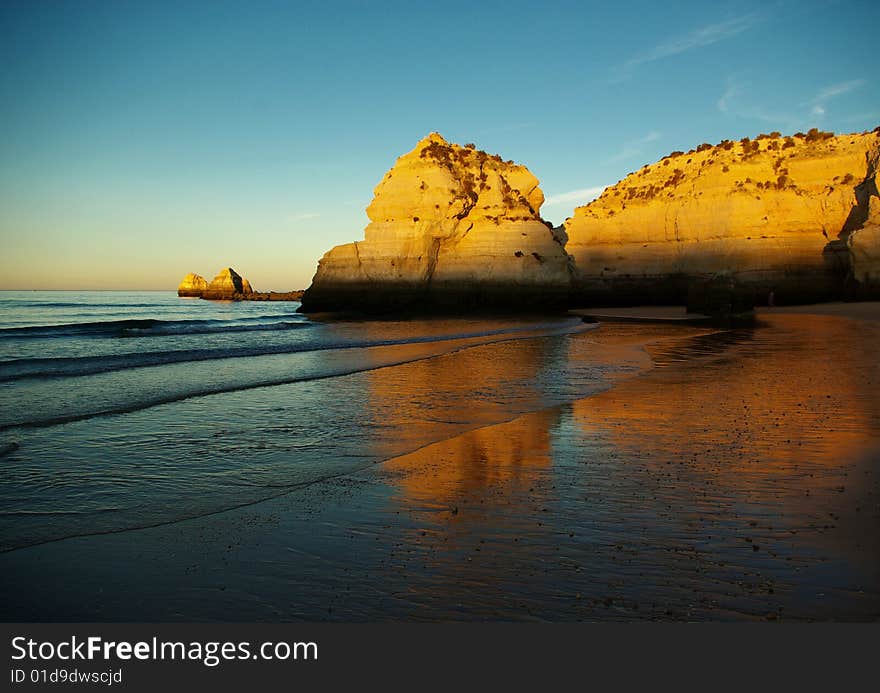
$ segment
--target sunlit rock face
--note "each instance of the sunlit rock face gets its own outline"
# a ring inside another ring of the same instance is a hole
[[[375,189],[373,200],[366,210],[371,223],[365,228],[365,240],[335,247],[322,257],[312,284],[303,297],[303,309],[309,311],[349,309],[385,310],[404,306],[442,308],[535,304],[544,305],[565,300],[570,282],[570,259],[564,250],[564,237],[541,218],[539,211],[544,199],[537,180],[526,168],[473,148],[451,144],[434,132],[398,160]]]
[[[183,279],[178,288],[178,296],[183,297],[201,297],[208,287],[208,282],[200,275],[193,273],[189,273]]]
[[[221,270],[210,283],[207,288],[202,294],[202,298],[219,300],[239,298],[253,293],[250,283],[231,268],[228,267]]]
[[[851,258],[852,288],[857,297],[880,297],[880,195],[876,179],[877,171],[880,166],[880,143],[876,143],[867,155],[867,174],[863,182],[855,188],[856,204],[850,218],[848,228],[844,234]]]
[[[803,302],[839,297],[848,285],[855,293],[869,294],[878,281],[878,255],[876,165],[880,129],[868,133],[836,136],[816,131],[792,137],[773,135],[714,145],[704,144],[687,153],[677,152],[626,177],[590,204],[577,208],[565,225],[569,240],[566,249],[575,259],[575,295],[583,302],[597,301],[617,303],[681,301],[692,279],[727,273],[738,282],[766,292],[773,290],[777,301]]]

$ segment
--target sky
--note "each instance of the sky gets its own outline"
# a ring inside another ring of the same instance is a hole
[[[0,12],[0,289],[172,289],[191,270],[210,278],[222,267],[233,266],[259,290],[289,290],[308,287],[320,256],[332,246],[362,239],[373,189],[396,160],[432,131],[526,165],[539,179],[546,198],[542,216],[558,224],[609,185],[670,152],[776,130],[789,134],[814,127],[837,132],[860,132],[880,125],[876,40],[880,1],[572,2],[456,2],[130,1],[2,0]]]

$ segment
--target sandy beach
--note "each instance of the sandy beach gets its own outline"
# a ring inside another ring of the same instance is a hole
[[[361,470],[302,486],[265,502],[153,528],[67,539],[0,554],[1,616],[6,620],[341,620],[827,620],[870,621],[880,618],[880,377],[878,304],[838,304],[762,310],[757,328],[720,331],[680,325],[604,325],[585,334],[468,350],[469,362],[454,354],[369,373],[365,384],[374,400],[412,401],[412,427],[419,425],[416,397],[436,396],[449,403],[443,417],[472,421],[468,430]],[[493,407],[493,395],[479,383],[503,384],[502,373],[527,368],[528,358],[547,359],[548,349],[571,366],[589,353],[592,367],[603,358],[633,365],[610,389],[515,415],[500,423],[479,424]],[[376,446],[400,431],[376,429]]]
[[[880,302],[874,301],[866,301],[864,302],[831,302],[818,304],[794,306],[782,306],[770,308],[758,308],[757,312],[762,315],[774,313],[781,314],[824,315],[854,319],[880,321]]]

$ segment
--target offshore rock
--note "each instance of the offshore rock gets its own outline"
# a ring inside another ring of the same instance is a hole
[[[201,297],[204,292],[208,287],[208,282],[200,275],[193,273],[189,273],[184,278],[180,284],[177,291],[179,297]]]
[[[295,300],[288,298],[275,298],[275,296],[290,296],[293,292],[286,294],[273,294],[273,298],[269,298],[269,294],[259,294],[253,290],[248,280],[243,278],[231,268],[227,267],[221,270],[209,284],[201,275],[193,273],[186,275],[178,288],[178,296],[185,297],[196,297],[214,300]]]
[[[221,270],[211,282],[203,293],[202,298],[213,300],[233,300],[247,296],[253,292],[248,281],[244,279],[236,272],[232,268],[228,267]]]

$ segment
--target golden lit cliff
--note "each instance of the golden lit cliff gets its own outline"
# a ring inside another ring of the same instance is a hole
[[[854,295],[876,291],[880,282],[877,187],[875,178],[880,148],[880,128],[870,133],[835,136],[815,130],[785,138],[778,133],[712,145],[704,144],[689,152],[674,152],[655,164],[648,165],[605,190],[597,200],[577,209],[565,225],[569,240],[566,250],[575,258],[575,288],[581,300],[631,302],[679,299],[692,278],[728,273],[739,282],[776,293],[778,299],[801,302],[838,296],[846,284]]]
[[[569,259],[564,249],[564,237],[540,217],[539,211],[544,199],[537,180],[526,168],[476,149],[474,145],[456,146],[433,132],[400,158],[375,189],[374,198],[366,211],[370,219],[364,240],[332,248],[321,260],[312,285],[303,298],[304,310],[330,310],[356,307],[380,309],[419,303],[453,308],[521,301],[541,303],[564,299],[570,282]]]

